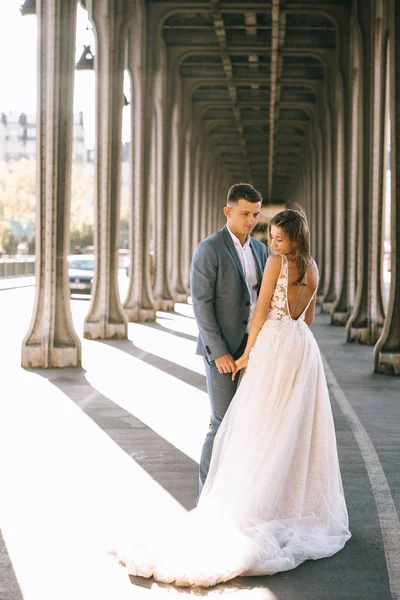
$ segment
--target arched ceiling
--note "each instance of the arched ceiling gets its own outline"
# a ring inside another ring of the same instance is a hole
[[[148,0],[148,4],[160,4],[170,9],[162,25],[162,35],[167,47],[182,48],[180,75],[189,85],[196,110],[208,129],[218,152],[233,180],[250,180],[262,192],[266,202],[281,202],[287,199],[308,149],[310,132],[314,121],[321,118],[327,99],[327,65],[333,63],[338,40],[336,13],[348,8],[349,0],[302,1],[298,0],[242,1],[211,0],[207,2],[184,1],[160,2],[156,0]]]

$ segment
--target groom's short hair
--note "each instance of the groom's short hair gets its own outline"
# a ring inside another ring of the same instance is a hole
[[[250,202],[257,203],[259,202],[262,203],[262,197],[261,193],[254,188],[251,184],[245,183],[238,183],[231,186],[228,191],[227,198],[227,205],[238,202],[240,199],[244,199]]]

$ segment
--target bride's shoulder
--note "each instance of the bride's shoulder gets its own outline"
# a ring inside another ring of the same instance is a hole
[[[315,260],[311,258],[311,262],[307,270],[307,274],[312,280],[316,280],[317,281],[319,277],[319,271],[318,266]]]
[[[266,262],[264,271],[264,275],[263,279],[271,280],[275,282],[278,278],[281,270],[282,263],[282,259],[281,255],[275,254],[269,256]]]
[[[268,257],[265,268],[269,270],[280,270],[282,263],[282,256],[279,254],[273,254]]]

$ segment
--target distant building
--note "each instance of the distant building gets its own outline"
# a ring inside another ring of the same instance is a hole
[[[21,158],[30,158],[36,156],[36,114],[27,114],[23,113],[19,114],[2,112],[0,126],[0,161],[4,161],[17,160]],[[76,162],[85,162],[89,159],[85,144],[85,134],[82,111],[74,116],[73,127],[73,160]]]

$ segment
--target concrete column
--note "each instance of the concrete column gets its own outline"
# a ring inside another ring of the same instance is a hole
[[[155,150],[155,178],[153,183],[155,192],[156,217],[155,240],[155,250],[156,270],[154,291],[155,307],[159,310],[173,310],[174,306],[173,294],[170,285],[168,269],[169,251],[168,240],[172,224],[172,219],[168,211],[169,196],[168,183],[168,176],[170,144],[170,130],[167,112],[167,83],[166,79],[167,65],[167,58],[164,43],[161,39],[157,41],[160,47],[157,53],[157,62],[155,66],[153,78],[154,82],[155,108],[154,114],[155,124],[155,133],[153,146]]]
[[[199,242],[205,239],[204,228],[204,199],[207,179],[207,175],[208,153],[206,146],[203,139],[201,140],[200,155],[200,172],[201,174],[200,179],[199,198],[198,217],[198,221],[197,225]]]
[[[71,181],[73,99],[73,90],[75,55],[76,0],[37,0],[36,5],[38,24],[38,70],[37,153],[36,274],[36,294],[31,324],[22,344],[22,367],[29,368],[72,367],[81,365],[81,346],[73,326],[70,308],[67,256],[69,252],[69,233]]]
[[[221,229],[225,223],[226,218],[223,212],[223,208],[225,205],[227,191],[229,188],[226,179],[221,180],[219,190],[218,200],[217,215],[217,225],[216,230]]]
[[[332,115],[330,107],[327,105],[325,116],[325,131],[326,135],[325,148],[325,166],[326,182],[325,235],[325,261],[324,265],[325,273],[325,287],[321,303],[321,312],[329,312],[334,300],[334,273],[333,269],[334,257],[333,229],[334,217],[333,200],[334,196],[333,177],[334,169],[333,171],[332,132]]]
[[[194,207],[195,186],[196,176],[196,144],[195,125],[193,124],[191,128],[190,153],[189,188],[188,216],[187,227],[188,231],[187,250],[188,252],[187,256],[188,274],[187,273],[188,281],[188,287],[189,285],[189,271],[193,253],[192,242],[194,225],[193,222],[195,214]]]
[[[215,189],[216,171],[214,166],[210,174],[209,183],[209,190],[207,206],[207,236],[211,235],[213,231],[213,210],[215,198]]]
[[[217,169],[214,188],[213,208],[212,209],[213,213],[212,220],[212,229],[211,233],[215,232],[219,229],[218,224],[218,219],[220,207],[220,200],[221,196],[220,193],[222,174],[221,169],[218,165]]]
[[[190,220],[191,186],[192,164],[192,132],[191,127],[188,127],[184,136],[183,156],[184,162],[184,181],[182,199],[182,211],[180,236],[181,252],[180,268],[181,274],[181,280],[187,297],[189,293],[189,276],[190,258],[189,258],[191,246],[190,245]]]
[[[172,216],[171,235],[171,281],[170,288],[175,302],[184,302],[188,299],[187,288],[182,277],[183,273],[181,266],[183,258],[184,245],[182,241],[182,232],[187,233],[183,219],[185,174],[185,138],[186,124],[189,119],[185,118],[183,107],[190,102],[183,99],[184,92],[182,80],[180,74],[180,54],[169,48],[167,58],[168,62],[167,75],[167,82],[168,90],[167,97],[168,101],[166,119],[169,119],[170,125],[169,129],[170,133],[166,138],[166,144],[169,144],[168,155],[168,180],[171,212]]]
[[[334,100],[334,106],[333,119],[334,125],[333,129],[332,176],[332,185],[334,202],[333,204],[331,228],[332,230],[332,252],[331,279],[328,294],[324,301],[324,307],[329,302],[329,311],[331,314],[331,323],[336,324],[335,319],[332,319],[332,311],[334,311],[339,297],[339,291],[344,266],[343,261],[344,255],[342,229],[344,221],[344,212],[342,156],[341,154],[344,150],[343,137],[343,103],[338,104],[338,93]],[[341,76],[337,74],[337,85],[342,86]]]
[[[390,0],[388,8],[389,48],[388,56],[389,64],[388,72],[389,76],[389,102],[391,151],[390,155],[391,171],[391,281],[390,294],[386,317],[381,335],[374,349],[375,371],[395,375],[400,375],[400,239],[400,5],[394,0]]]
[[[346,125],[348,121],[345,110],[347,105],[343,79],[338,72],[338,78],[336,104],[337,109],[336,140],[336,171],[335,175],[336,179],[335,243],[336,251],[335,263],[337,264],[335,286],[337,290],[337,298],[332,307],[331,316],[331,325],[345,325],[349,317],[351,310],[348,297],[348,258],[349,224],[349,199],[347,174],[348,140]]]
[[[311,167],[310,163],[311,163],[310,149],[308,147],[308,152],[305,159],[306,163],[305,174],[306,172],[306,187],[305,210],[308,218],[310,218],[311,212],[311,202],[312,190],[311,171]]]
[[[175,301],[182,302],[186,301],[187,295],[182,281],[180,265],[181,261],[181,244],[180,240],[182,225],[182,212],[183,168],[184,161],[182,155],[182,132],[180,104],[179,99],[175,99],[170,106],[169,114],[171,123],[170,130],[170,138],[168,187],[170,212],[171,216],[170,224],[171,228],[170,250],[171,254],[171,280],[170,287]],[[175,79],[175,86],[179,85],[179,80]],[[174,93],[171,86],[171,94]]]
[[[193,255],[195,249],[200,241],[199,236],[199,229],[198,222],[199,224],[200,201],[200,182],[202,174],[201,173],[201,151],[198,137],[195,142],[195,149],[194,162],[195,166],[194,171],[194,182],[193,197],[192,204],[193,202],[192,221],[192,228],[191,235],[192,233],[191,246],[191,254]]]
[[[120,181],[122,138],[123,79],[127,29],[129,20],[128,0],[93,0],[88,4],[89,16],[95,26],[97,43],[95,64],[96,80],[96,163],[95,186],[95,222],[94,235],[96,268],[91,305],[84,324],[84,337],[92,339],[127,338],[127,318],[123,310],[118,290]]]
[[[382,263],[383,259],[382,244],[383,209],[384,151],[385,93],[386,65],[386,42],[387,34],[382,12],[382,2],[378,1],[376,5],[377,9],[373,23],[374,55],[374,101],[372,118],[373,122],[371,189],[371,214],[370,233],[371,255],[371,274],[370,278],[371,286],[370,317],[371,341],[375,342],[381,334],[385,318],[385,313],[382,294]]]
[[[208,185],[209,177],[210,177],[211,163],[210,159],[209,148],[205,148],[205,157],[203,173],[203,180],[201,200],[201,208],[200,231],[200,239],[203,240],[207,237],[206,221],[207,211]]]
[[[310,212],[309,216],[310,220],[311,236],[311,252],[315,253],[316,249],[317,233],[317,210],[316,206],[317,194],[317,179],[316,158],[316,154],[315,141],[312,136],[310,140],[310,163],[311,187],[310,208]]]
[[[318,125],[317,148],[317,159],[318,181],[317,204],[318,236],[316,250],[317,248],[317,261],[318,265],[324,265],[324,217],[325,205],[324,182],[324,149],[322,141],[322,133],[319,125]],[[323,268],[320,272],[319,290],[318,295],[320,294],[320,290],[324,290],[324,279],[325,271]]]
[[[131,153],[133,186],[132,193],[131,225],[130,232],[131,239],[130,250],[131,260],[130,279],[128,291],[124,304],[124,311],[129,321],[151,321],[155,319],[155,310],[150,269],[149,238],[150,206],[150,195],[148,174],[150,170],[152,134],[152,103],[148,97],[151,93],[152,85],[151,72],[147,64],[150,57],[147,51],[147,24],[145,12],[137,2],[133,22],[128,35],[128,68],[131,78],[132,99],[131,104],[132,149]]]
[[[375,54],[381,51],[377,36],[378,30],[375,12],[375,1],[359,3],[356,17],[360,30],[360,42],[363,46],[363,81],[362,98],[365,109],[363,126],[364,144],[362,171],[365,178],[364,190],[359,207],[359,227],[358,231],[359,251],[359,265],[355,306],[347,324],[347,338],[349,342],[372,344],[376,342],[383,322],[383,308],[380,287],[381,227],[381,218],[378,214],[382,209],[382,148],[375,148],[375,144],[382,144],[383,139],[382,118],[383,103],[382,98],[383,91],[381,58]],[[378,238],[377,242],[373,239],[374,235]]]
[[[361,58],[360,31],[352,14],[351,33],[352,93],[350,123],[351,130],[349,133],[350,138],[349,167],[349,188],[348,199],[349,205],[348,220],[349,224],[348,245],[348,286],[349,304],[354,309],[357,283],[357,264],[358,256],[357,233],[358,211],[361,201],[363,186],[362,154],[363,150],[362,124],[363,122],[363,109],[361,92],[362,86],[362,72],[360,68],[360,62]]]

